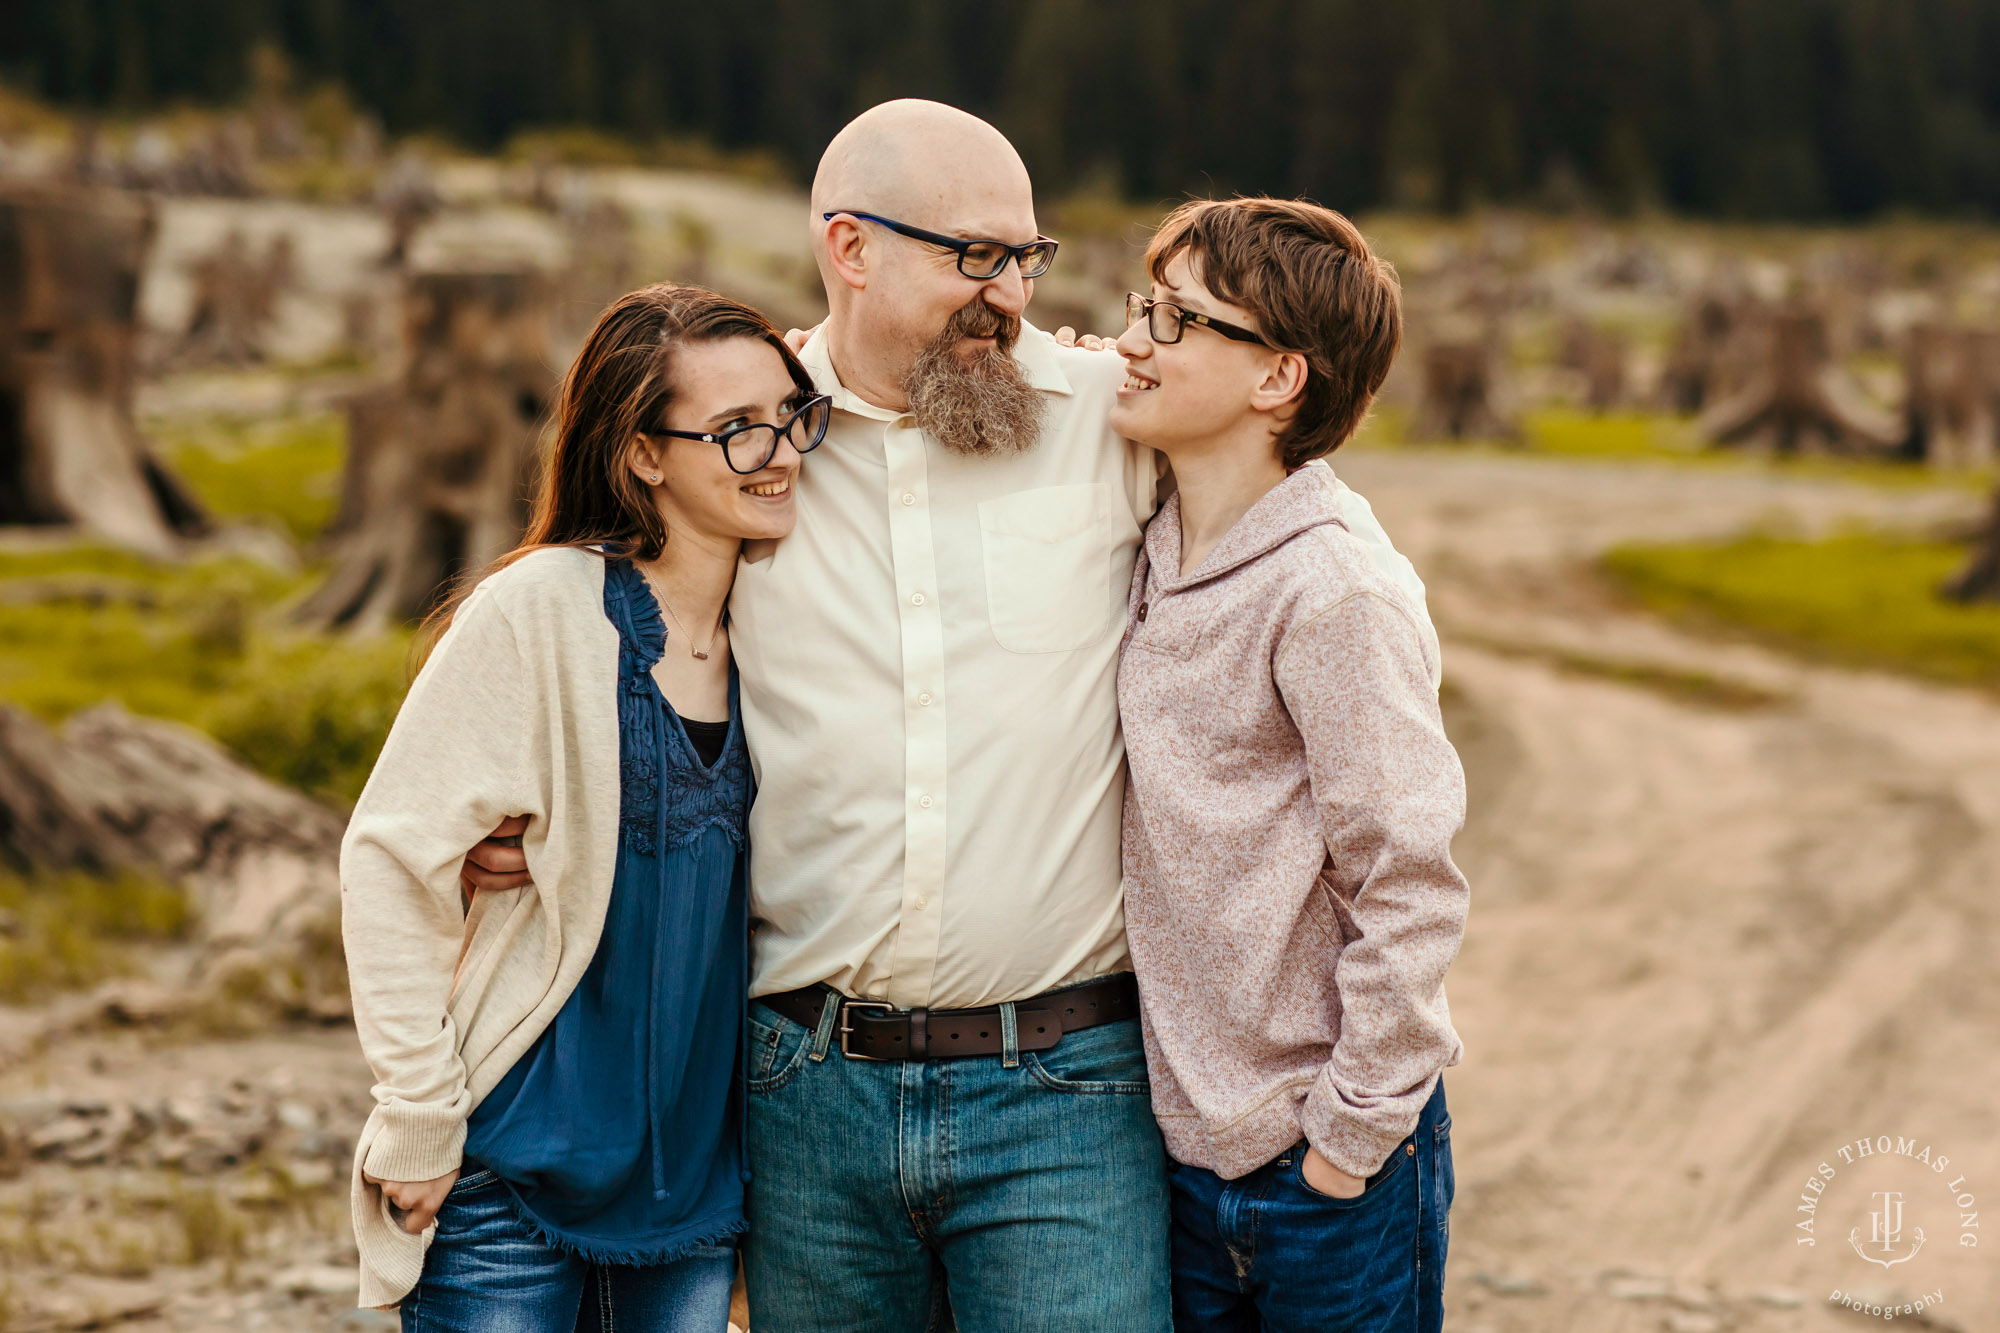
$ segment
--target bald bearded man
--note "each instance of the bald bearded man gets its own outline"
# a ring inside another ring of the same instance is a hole
[[[729,606],[745,727],[758,783],[750,824],[754,964],[747,1061],[750,1309],[757,1332],[970,1330],[1169,1329],[1167,1164],[1152,1111],[1121,905],[1120,820],[1125,775],[1114,676],[1127,590],[1143,525],[1156,509],[1157,460],[1106,427],[1124,365],[1114,353],[1061,346],[1021,317],[1056,248],[1038,233],[1029,176],[1009,141],[982,120],[937,103],[898,100],[863,113],[829,144],[814,180],[809,223],[831,311],[800,357],[836,410],[827,438],[798,477],[797,526],[781,543],[747,551]],[[1415,581],[1357,495],[1343,515],[1398,578]]]

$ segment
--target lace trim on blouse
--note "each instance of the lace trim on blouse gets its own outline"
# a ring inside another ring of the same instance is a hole
[[[676,848],[711,828],[720,828],[740,851],[745,846],[750,775],[747,749],[741,739],[735,670],[730,668],[730,733],[718,764],[712,770],[702,764],[680,725],[669,721],[670,708],[650,672],[664,654],[668,631],[656,597],[635,565],[624,559],[610,559],[606,569],[606,601],[620,635],[618,705],[621,739],[621,832],[631,848],[642,856],[660,852],[662,831],[666,849]],[[670,748],[678,752],[679,763],[666,753]]]

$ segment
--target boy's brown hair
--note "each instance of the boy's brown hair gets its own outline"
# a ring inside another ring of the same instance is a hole
[[[1393,266],[1373,254],[1359,230],[1342,214],[1309,202],[1253,197],[1222,201],[1198,200],[1182,204],[1166,219],[1148,247],[1145,263],[1157,282],[1175,257],[1186,251],[1201,283],[1217,297],[1254,314],[1264,340],[1279,350],[1303,354],[1309,367],[1306,381],[1275,441],[1283,464],[1290,469],[1332,452],[1354,434],[1395,358],[1401,339],[1400,286]]]

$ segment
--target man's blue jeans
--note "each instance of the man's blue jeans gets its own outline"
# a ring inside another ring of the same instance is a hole
[[[1304,1141],[1252,1173],[1229,1182],[1204,1169],[1177,1163],[1171,1168],[1174,1327],[1180,1333],[1438,1333],[1443,1323],[1443,1282],[1454,1181],[1444,1087],[1441,1079],[1411,1136],[1398,1146],[1361,1196],[1338,1200],[1315,1191],[1303,1178]]]
[[[599,1265],[553,1247],[537,1237],[517,1213],[508,1189],[491,1170],[474,1169],[455,1183],[439,1213],[436,1234],[426,1255],[421,1280],[400,1306],[402,1333],[582,1333],[614,1328],[632,1333],[725,1333],[735,1267],[735,1250],[725,1246],[704,1246],[677,1262],[647,1266]]]
[[[1165,1158],[1151,1106],[1139,1024],[1131,1020],[1073,1032],[1049,1051],[916,1062],[875,1062],[842,1057],[829,1014],[811,1031],[753,1001],[749,1016],[748,1112],[750,1237],[745,1261],[755,1333],[912,1333],[955,1326],[964,1333],[1011,1333],[1087,1329],[1100,1333],[1163,1333],[1170,1328]]]

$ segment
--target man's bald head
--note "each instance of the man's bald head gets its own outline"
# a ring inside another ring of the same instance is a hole
[[[1012,232],[1026,222],[1032,234],[1032,187],[1024,164],[1008,138],[982,119],[941,103],[917,99],[902,99],[881,104],[857,116],[834,137],[823,154],[810,192],[814,237],[824,234],[823,213],[839,210],[875,213],[929,229],[957,233],[1013,222]],[[997,239],[1030,240],[1034,236],[1004,236],[989,231]]]
[[[1034,284],[1013,261],[988,277],[967,276],[953,247],[904,234],[853,214],[866,214],[951,238],[1023,245],[1038,239],[1032,189],[1024,163],[1003,134],[977,117],[940,103],[910,99],[876,105],[843,128],[824,152],[813,183],[810,222],[814,254],[828,295],[826,345],[842,384],[879,406],[916,411],[920,426],[968,450],[1008,447],[1003,435],[1031,441],[1038,433],[1040,400],[1010,355]],[[953,422],[983,423],[966,440]],[[938,412],[940,401],[966,411]],[[982,375],[993,384],[967,386]]]

